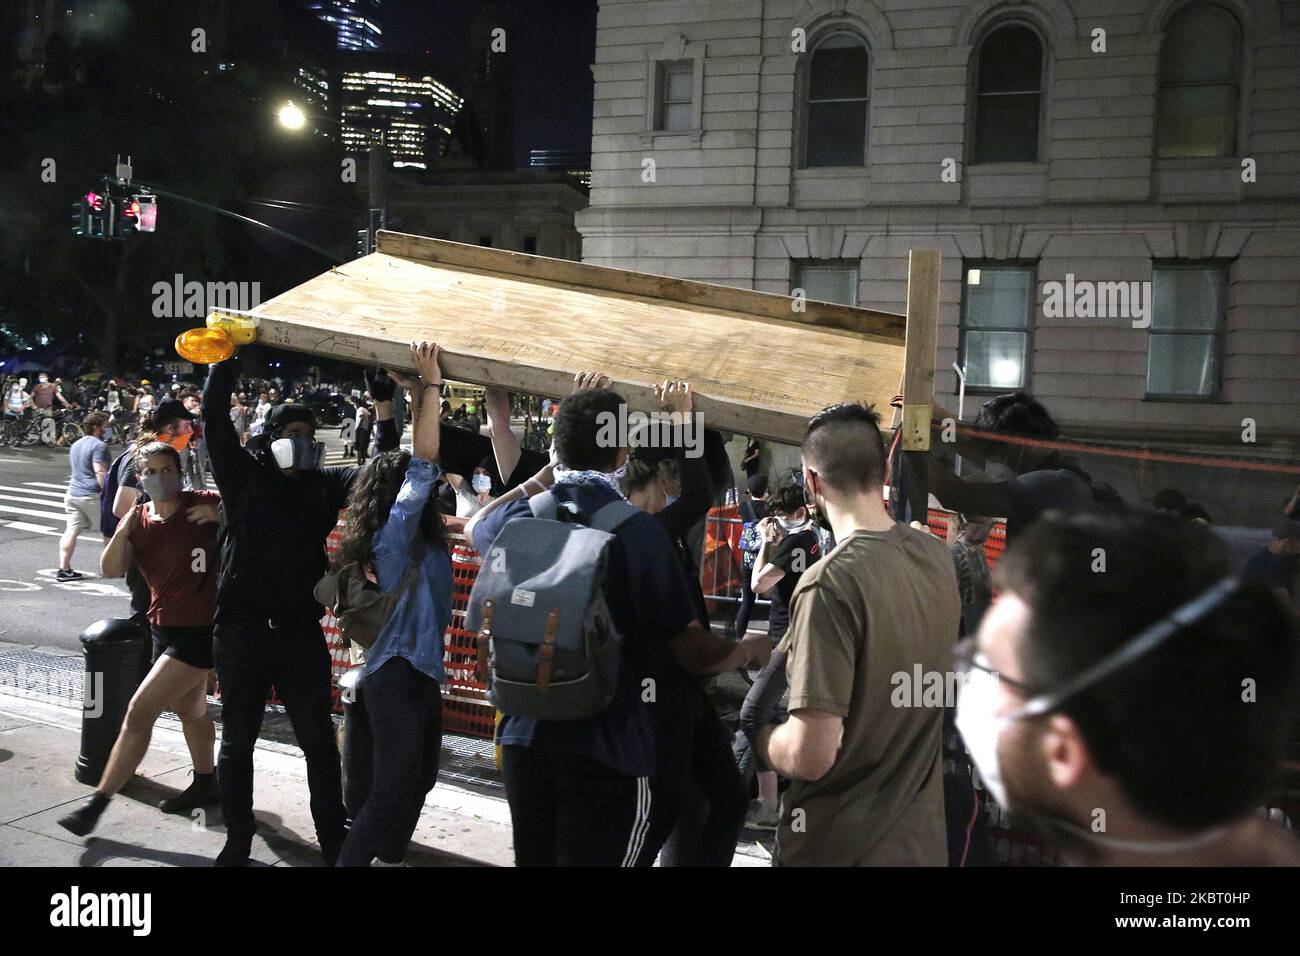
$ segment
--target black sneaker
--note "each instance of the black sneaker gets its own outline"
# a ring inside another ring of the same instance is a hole
[[[86,577],[81,573],[74,570],[70,570],[58,569],[55,579],[59,582],[64,582],[80,580]]]
[[[193,774],[193,779],[188,788],[175,796],[164,799],[158,805],[162,812],[170,814],[186,814],[193,809],[214,807],[220,804],[220,794],[215,771],[207,774]]]
[[[109,802],[109,798],[95,792],[82,806],[57,821],[60,826],[80,837],[86,836],[92,832],[97,824],[99,819]]]

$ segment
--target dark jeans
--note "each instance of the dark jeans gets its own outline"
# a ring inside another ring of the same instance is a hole
[[[690,748],[684,774],[658,773],[652,786],[653,802],[650,832],[636,866],[651,866],[658,855],[662,866],[730,866],[748,808],[748,795],[731,751],[731,737],[712,704],[699,689],[692,689],[698,698],[695,704],[697,717],[685,740],[658,743],[669,746]]]
[[[502,769],[512,820],[516,866],[631,866],[645,838],[652,806],[649,778],[629,776],[587,757],[519,745],[502,746]]]
[[[441,742],[442,703],[438,681],[415,669],[406,658],[393,657],[362,680],[360,688],[368,716],[373,743],[373,784],[344,842],[338,866],[368,866],[375,857],[386,863],[401,863],[419,819],[426,795],[432,790],[438,774]]]
[[[785,666],[787,656],[785,652],[773,650],[767,665],[762,669],[747,693],[739,714],[739,727],[732,744],[735,760],[747,789],[753,780],[756,769],[756,759],[753,749],[752,742],[763,728],[770,723],[779,711],[780,701],[788,686]]]
[[[368,459],[371,434],[370,428],[357,428],[355,434],[355,446],[354,448],[359,465],[364,465]]]
[[[741,578],[741,588],[742,592],[735,621],[735,631],[737,639],[743,638],[748,628],[749,619],[755,602],[756,596],[751,587],[751,575],[752,565],[742,567]]]
[[[346,816],[342,801],[340,760],[331,715],[332,706],[330,656],[318,621],[308,619],[276,626],[233,627],[218,625],[215,630],[215,660],[222,696],[222,737],[219,758],[219,776],[223,814],[230,837],[249,838],[257,826],[253,813],[253,755],[270,689],[273,685],[289,716],[294,733],[306,759],[311,811],[321,848],[327,858],[343,843]]]

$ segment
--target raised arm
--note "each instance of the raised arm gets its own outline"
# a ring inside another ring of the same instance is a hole
[[[510,404],[509,395],[505,390],[494,387],[486,387],[484,394],[484,403],[488,425],[498,472],[503,481],[512,475],[521,457],[521,451],[518,439],[510,426]]]
[[[200,416],[204,429],[204,435],[213,472],[218,488],[228,503],[233,501],[239,490],[259,466],[241,444],[229,412],[236,371],[234,359],[211,365],[204,389]]]

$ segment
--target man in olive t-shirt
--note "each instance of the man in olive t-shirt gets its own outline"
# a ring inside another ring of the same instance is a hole
[[[806,491],[840,543],[802,577],[793,597],[790,626],[781,648],[788,653],[789,720],[759,734],[756,750],[764,762],[793,781],[783,799],[775,865],[947,865],[941,753],[944,695],[923,691],[944,686],[959,628],[960,604],[954,568],[946,545],[935,537],[893,522],[885,510],[881,492],[884,451],[874,411],[849,403],[825,409],[810,421],[802,447]]]

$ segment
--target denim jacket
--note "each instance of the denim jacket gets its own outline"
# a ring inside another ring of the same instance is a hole
[[[410,589],[401,598],[376,641],[367,652],[366,674],[373,673],[391,658],[397,656],[406,658],[414,668],[442,684],[445,680],[443,661],[445,632],[451,617],[452,575],[450,556],[445,549],[428,547],[417,541],[421,513],[429,499],[440,470],[433,462],[412,457],[405,479],[385,524],[376,534],[373,549],[379,586],[386,592],[396,591],[401,585],[411,560],[420,560],[420,570]]]

